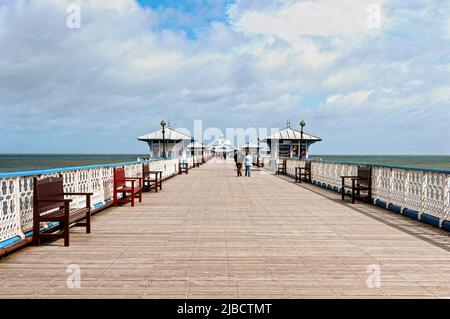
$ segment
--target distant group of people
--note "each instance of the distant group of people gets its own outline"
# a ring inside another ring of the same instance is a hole
[[[245,167],[245,176],[247,177],[251,177],[251,168],[253,164],[253,157],[248,153],[250,152],[246,151],[245,156],[239,151],[235,150],[234,154],[234,158],[236,165],[237,172],[237,176],[240,177],[242,176],[242,170],[244,165]]]

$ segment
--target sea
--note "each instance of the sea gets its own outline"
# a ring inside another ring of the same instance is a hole
[[[85,154],[0,154],[0,173],[13,172],[19,172],[57,168],[68,167],[75,167],[91,165],[130,162],[136,161],[138,157],[148,157],[148,154],[93,154],[89,155]],[[398,155],[310,155],[310,158],[320,159],[330,161],[346,162],[380,164],[384,165],[408,167],[428,168],[444,170],[450,170],[450,156],[430,156],[420,155],[416,156]]]

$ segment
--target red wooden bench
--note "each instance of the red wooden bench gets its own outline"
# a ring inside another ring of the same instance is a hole
[[[91,233],[91,203],[90,199],[93,193],[64,193],[63,178],[61,177],[51,177],[40,180],[34,178],[33,182],[34,187],[33,194],[33,245],[40,245],[40,238],[64,238],[64,245],[69,247],[69,231],[70,225],[81,226],[86,226],[86,233]],[[86,207],[75,209],[70,209],[71,199],[65,199],[65,196],[86,196]],[[42,233],[40,229],[40,223],[44,223],[53,222],[58,222],[59,226],[57,231],[52,233]],[[85,220],[84,224],[79,222]]]
[[[125,170],[122,166],[118,168],[114,168],[113,202],[114,207],[118,207],[118,203],[126,203],[131,202],[131,206],[134,207],[135,198],[139,198],[139,202],[142,202],[142,182],[143,178],[137,177],[125,177]],[[119,199],[117,196],[120,192],[122,194],[122,198]],[[139,185],[135,185],[136,181],[139,181]],[[131,183],[131,187],[127,185],[127,182]],[[130,194],[129,198],[126,194]]]

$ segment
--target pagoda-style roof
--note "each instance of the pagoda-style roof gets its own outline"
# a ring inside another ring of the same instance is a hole
[[[261,141],[280,140],[301,140],[301,131],[290,128],[285,128],[287,129],[282,130],[271,135],[265,138],[261,139]],[[303,132],[303,139],[304,141],[308,141],[315,142],[322,141],[322,139],[316,136]]]
[[[190,140],[193,138],[192,137],[176,131],[170,128],[166,128],[165,131],[165,135],[164,139],[167,141],[175,141]],[[157,131],[149,133],[138,138],[138,140],[147,142],[152,141],[161,141],[163,140],[163,136],[162,129]]]

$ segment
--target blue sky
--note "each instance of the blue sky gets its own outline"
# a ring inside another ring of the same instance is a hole
[[[184,1],[178,0],[173,1],[165,0],[138,0],[139,4],[147,8],[154,10],[162,17],[162,21],[158,25],[158,32],[165,29],[182,30],[186,32],[187,37],[193,40],[197,40],[197,33],[202,30],[209,27],[211,23],[216,22],[227,23],[227,8],[235,1],[219,0],[214,0],[210,1],[204,0],[188,0]]]
[[[148,148],[135,138],[158,128],[161,119],[171,120],[172,126],[191,129],[195,120],[203,120],[203,128],[284,128],[289,118],[295,128],[303,118],[307,123],[307,131],[321,137],[324,141],[314,145],[311,152],[328,154],[450,154],[450,88],[450,33],[450,2],[435,0],[285,0],[184,1],[80,0],[81,29],[68,29],[66,23],[69,0],[0,0],[0,153],[146,153]],[[370,5],[379,7],[379,27],[370,27]]]

